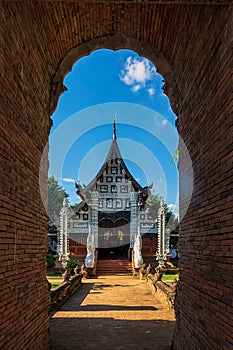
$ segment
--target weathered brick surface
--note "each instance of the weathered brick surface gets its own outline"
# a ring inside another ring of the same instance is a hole
[[[168,94],[173,107],[178,114],[178,127],[192,158],[194,189],[189,209],[182,222],[180,235],[181,279],[178,287],[176,303],[176,330],[173,341],[175,349],[229,349],[232,345],[232,226],[233,222],[232,211],[232,84],[232,36],[233,11],[231,6],[181,5],[137,1],[119,2],[47,2],[5,2],[0,2],[1,40],[0,68],[1,72],[0,116],[1,142],[0,146],[1,172],[1,253],[0,257],[1,285],[0,313],[5,317],[1,324],[0,347],[4,349],[49,349],[48,317],[49,299],[45,277],[46,227],[46,214],[41,200],[39,186],[39,175],[41,155],[46,144],[50,127],[49,113],[53,110],[62,87],[63,78],[77,59],[100,47],[113,49],[124,48],[132,49],[152,60],[163,75],[166,83],[165,90]],[[187,205],[186,190],[189,185],[190,170],[183,151],[181,149],[180,170],[180,191],[181,211]],[[47,160],[42,165],[42,188],[46,191]]]
[[[182,79],[187,85],[187,91],[183,90],[181,98],[185,100],[179,120],[179,131],[189,150],[192,161],[194,177],[194,187],[192,199],[189,209],[181,226],[179,247],[181,259],[181,280],[178,287],[176,305],[176,332],[174,338],[174,349],[183,349],[190,348],[195,349],[230,349],[233,345],[232,333],[233,329],[233,321],[230,310],[233,304],[232,293],[232,261],[233,256],[232,235],[233,216],[232,205],[232,178],[233,174],[232,153],[233,146],[232,91],[232,56],[231,52],[232,44],[232,10],[217,12],[212,21],[208,21],[208,29],[199,38],[193,62],[187,60]],[[181,209],[185,201],[185,187],[189,182],[184,180],[189,172],[186,166],[186,160],[181,153],[180,166],[180,179]]]

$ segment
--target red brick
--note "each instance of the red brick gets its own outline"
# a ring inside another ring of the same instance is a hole
[[[13,306],[16,313],[14,319],[3,318],[3,325],[5,332],[0,341],[1,349],[13,349],[17,343],[18,349],[49,349],[48,315],[49,299],[45,276],[46,228],[47,217],[40,196],[38,177],[42,152],[46,145],[51,124],[49,117],[55,106],[61,91],[64,77],[76,60],[98,48],[118,49],[123,48],[131,49],[151,60],[163,76],[172,107],[178,115],[177,125],[180,133],[189,151],[193,163],[194,179],[194,189],[190,206],[184,192],[189,188],[189,171],[183,150],[180,150],[179,168],[180,172],[180,208],[189,207],[180,227],[181,282],[179,283],[176,302],[176,328],[173,340],[174,349],[210,349],[229,348],[232,344],[230,322],[224,333],[233,300],[232,293],[228,295],[228,288],[232,288],[232,252],[229,248],[232,241],[232,146],[232,33],[233,9],[221,1],[221,5],[189,5],[138,1],[70,2],[10,2],[4,1],[0,2],[1,37],[3,41],[1,56],[0,133],[2,138],[0,151],[1,171],[1,242],[6,249],[2,249],[0,257],[1,264],[0,269],[4,283],[0,294],[5,296],[4,291],[7,287],[11,293],[8,305],[10,311]],[[46,189],[47,161],[43,167],[44,189]],[[213,310],[217,308],[223,310],[219,318]],[[21,296],[20,303],[14,303]],[[32,288],[35,282],[37,289]]]

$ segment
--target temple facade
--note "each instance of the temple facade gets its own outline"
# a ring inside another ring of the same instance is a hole
[[[98,258],[110,259],[114,258],[127,259],[131,259],[131,253],[134,248],[135,242],[141,239],[141,250],[143,256],[153,256],[154,260],[158,247],[158,239],[159,213],[155,211],[145,203],[150,193],[151,186],[142,187],[135,179],[128,169],[121,155],[117,141],[116,130],[116,122],[114,119],[113,135],[109,151],[103,164],[96,176],[87,186],[81,185],[78,181],[76,184],[77,194],[81,198],[81,202],[74,208],[69,208],[65,200],[64,202],[60,218],[60,227],[59,248],[61,259],[74,258],[81,260],[85,257],[86,264],[92,268],[95,252],[98,251]]]

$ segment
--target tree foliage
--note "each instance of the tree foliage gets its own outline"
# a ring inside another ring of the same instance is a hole
[[[173,159],[173,163],[177,163],[179,159],[179,149],[178,148],[174,151],[174,155],[172,161]]]
[[[63,188],[58,183],[54,176],[50,176],[48,179],[48,209],[49,219],[51,223],[56,222],[59,217],[59,214],[61,209],[63,205],[63,201],[64,199],[69,197],[69,196]]]
[[[71,259],[67,261],[67,267],[70,268],[75,268],[76,266],[81,267],[82,264],[77,260],[73,259]]]
[[[161,197],[157,196],[159,195],[150,194],[146,202],[146,203],[156,211],[158,211],[159,207],[160,207]]]

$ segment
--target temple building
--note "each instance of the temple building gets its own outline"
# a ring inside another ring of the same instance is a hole
[[[74,208],[69,208],[65,200],[61,211],[60,222],[60,227],[59,248],[61,259],[73,258],[81,261],[85,261],[88,267],[93,267],[94,261],[98,254],[98,260],[105,259],[131,259],[131,255],[138,238],[143,260],[154,261],[158,247],[158,213],[147,205],[146,201],[150,193],[151,186],[142,187],[135,179],[129,171],[121,155],[117,141],[116,128],[116,121],[114,118],[114,123],[112,140],[108,154],[101,168],[93,180],[86,186],[76,183],[77,193],[82,201]]]

